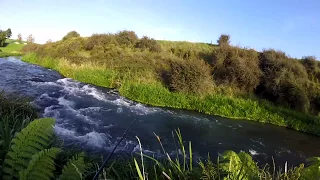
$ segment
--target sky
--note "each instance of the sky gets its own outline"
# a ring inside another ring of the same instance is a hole
[[[144,35],[160,40],[176,40],[183,41],[215,43],[221,34],[229,34],[231,38],[231,44],[253,48],[260,51],[264,49],[272,48],[284,51],[292,57],[300,58],[304,56],[314,55],[320,60],[320,0],[269,0],[265,1],[255,0],[112,0],[6,0],[0,0],[0,29],[11,28],[15,39],[20,32],[25,39],[31,33],[35,38],[36,42],[43,43],[50,39],[59,40],[69,31],[75,30],[83,36],[89,36],[95,33],[113,33],[123,30],[134,30],[140,37]]]

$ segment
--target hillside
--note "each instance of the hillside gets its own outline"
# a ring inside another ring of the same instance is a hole
[[[198,111],[203,113],[238,119],[245,119],[278,125],[314,134],[320,135],[320,118],[316,116],[320,109],[320,66],[314,57],[309,56],[299,60],[291,58],[283,52],[271,49],[260,52],[250,49],[230,46],[230,36],[222,35],[218,40],[218,45],[212,45],[201,43],[159,41],[146,37],[138,38],[134,31],[122,31],[116,34],[95,34],[88,38],[81,38],[77,32],[70,32],[60,41],[47,43],[43,45],[29,44],[22,49],[26,53],[31,53],[23,58],[24,61],[41,65],[58,71],[65,76],[84,82],[104,87],[119,89],[120,94],[131,99],[139,102],[156,106],[179,108]]]

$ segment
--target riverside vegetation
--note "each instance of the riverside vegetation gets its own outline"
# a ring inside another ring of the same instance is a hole
[[[147,37],[139,38],[132,31],[123,31],[116,34],[100,34],[87,38],[80,37],[78,33],[74,32],[70,33],[61,41],[48,43],[44,45],[29,44],[23,49],[26,54],[22,60],[57,70],[65,76],[85,82],[106,87],[117,88],[121,94],[134,100],[153,105],[196,110],[200,112],[228,117],[252,120],[279,125],[319,135],[317,93],[318,82],[317,77],[318,68],[307,70],[309,60],[295,60],[288,57],[283,53],[271,50],[260,53],[250,50],[229,46],[229,36],[220,36],[219,45],[197,44],[181,42],[156,41]],[[1,152],[0,163],[2,171],[0,175],[2,179],[91,179],[101,163],[96,157],[90,157],[80,152],[72,153],[62,148],[58,137],[54,136],[53,130],[54,120],[50,118],[38,119],[34,109],[26,102],[4,95],[0,95],[0,142]],[[176,130],[174,134],[177,139],[177,152],[181,150],[181,155],[169,156],[162,147],[160,137],[155,137],[166,158],[162,159],[156,159],[140,153],[126,160],[115,159],[108,164],[99,178],[104,179],[265,179],[319,179],[320,175],[319,167],[320,163],[320,157],[309,158],[310,162],[307,166],[289,167],[277,168],[275,164],[271,165],[259,165],[252,160],[251,156],[243,152],[225,151],[214,163],[210,157],[202,159],[193,159],[191,142],[185,144],[181,136],[180,130]],[[306,95],[299,97],[300,90]],[[309,64],[318,63],[312,59]],[[308,74],[300,77],[300,73]]]
[[[83,153],[76,151],[69,151],[61,147],[61,141],[54,134],[53,127],[56,121],[51,118],[45,118],[32,120],[38,116],[35,110],[27,101],[20,97],[6,95],[2,93],[0,99],[0,179],[38,180],[61,179],[75,180],[84,179],[91,179],[97,171],[100,163],[99,158],[88,156]],[[187,143],[183,140],[179,129],[173,132],[176,138],[177,156],[173,155],[170,156],[163,147],[160,138],[155,133],[155,140],[158,140],[159,146],[166,158],[158,160],[143,154],[142,146],[138,137],[137,140],[139,143],[141,152],[130,158],[122,159],[113,159],[103,170],[98,179],[137,179],[141,180],[150,179],[169,179],[190,180],[197,179],[208,180],[223,179],[228,180],[251,179],[269,180],[273,179],[278,180],[301,179],[305,180],[314,179],[320,179],[320,173],[319,168],[320,162],[320,157],[309,158],[310,162],[308,166],[301,165],[297,167],[289,167],[286,165],[282,168],[276,168],[275,166],[259,165],[253,161],[250,155],[244,152],[236,153],[232,151],[226,151],[213,162],[210,157],[199,159],[193,159],[191,142]],[[178,152],[181,151],[180,156]]]
[[[22,41],[22,37],[20,33],[17,40],[9,39],[12,35],[12,32],[10,28],[5,31],[1,30],[0,31],[0,57],[19,56],[23,55],[21,51],[24,45],[25,41]],[[28,36],[28,42],[30,38],[29,37],[32,37],[32,35]]]
[[[144,104],[166,107],[180,108],[237,119],[244,119],[273,124],[313,134],[320,135],[320,117],[318,116],[320,108],[320,64],[313,56],[308,56],[301,59],[295,59],[290,57],[283,52],[270,49],[259,52],[252,49],[237,47],[230,45],[230,36],[221,34],[217,45],[201,43],[158,41],[145,36],[139,39],[134,31],[121,31],[115,34],[94,34],[90,37],[80,37],[79,33],[72,31],[61,40],[56,42],[50,42],[43,45],[29,44],[23,48],[25,55],[22,60],[59,71],[63,75],[84,82],[108,88],[117,88],[121,95]]]
[[[12,33],[11,29],[10,28],[5,31],[1,30],[0,31],[0,57],[17,56],[18,56],[22,55],[21,50],[23,46],[23,44],[14,44],[15,41],[9,39],[7,39],[11,37]]]
[[[56,121],[51,118],[45,118],[32,120],[38,116],[35,110],[28,102],[19,97],[11,96],[0,94],[0,179],[38,180],[61,179],[75,180],[84,179],[91,179],[97,171],[100,163],[96,157],[87,156],[83,153],[75,151],[68,151],[62,148],[60,139],[54,136],[53,127]],[[318,179],[320,175],[319,167],[320,163],[320,158],[310,158],[311,163],[306,167],[302,164],[297,167],[290,167],[278,168],[266,165],[258,165],[252,160],[251,156],[243,152],[237,153],[228,150],[218,157],[217,161],[213,162],[210,157],[203,159],[193,159],[191,142],[185,144],[179,129],[174,132],[176,140],[177,154],[180,150],[182,155],[173,156],[169,156],[163,147],[160,138],[155,134],[156,138],[159,142],[159,148],[161,148],[166,158],[157,160],[142,153],[142,146],[138,137],[137,140],[139,143],[141,152],[128,159],[114,159],[103,169],[103,173],[99,175],[99,179],[137,179],[141,180],[150,179],[172,179],[187,180],[200,179],[205,180],[224,179],[228,180],[253,179],[269,180],[274,179],[278,180],[299,179],[307,180],[312,179]]]

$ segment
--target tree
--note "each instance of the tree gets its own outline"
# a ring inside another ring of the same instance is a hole
[[[27,42],[30,43],[34,43],[35,39],[31,33],[27,38]]]
[[[10,28],[8,28],[6,32],[6,37],[9,38],[12,36],[12,32]]]
[[[225,34],[222,34],[217,41],[217,42],[219,46],[228,45],[230,44],[230,36]]]
[[[69,31],[71,32],[67,33],[68,34],[64,36],[62,40],[64,41],[68,39],[76,37],[80,37],[80,34],[78,32],[74,31]]]
[[[50,38],[46,43],[52,43],[53,42]]]
[[[22,36],[20,32],[17,37],[17,40],[20,44],[22,41]]]
[[[0,29],[0,47],[3,47],[5,45],[6,37],[6,31],[1,31]]]

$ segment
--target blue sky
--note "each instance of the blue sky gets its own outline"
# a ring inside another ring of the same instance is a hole
[[[43,43],[49,39],[58,40],[71,30],[76,30],[83,36],[88,36],[93,33],[116,32],[123,29],[134,30],[139,36],[146,35],[157,39],[178,40],[183,40],[197,42],[215,42],[222,33],[231,35],[231,44],[254,48],[258,50],[265,48],[274,48],[284,51],[293,57],[301,57],[307,55],[316,55],[320,60],[320,0],[270,0],[266,1],[250,0],[113,0],[32,0],[0,0],[1,11],[0,16],[0,29],[12,28],[14,39],[19,32],[25,37],[30,34],[35,35],[36,42]]]

